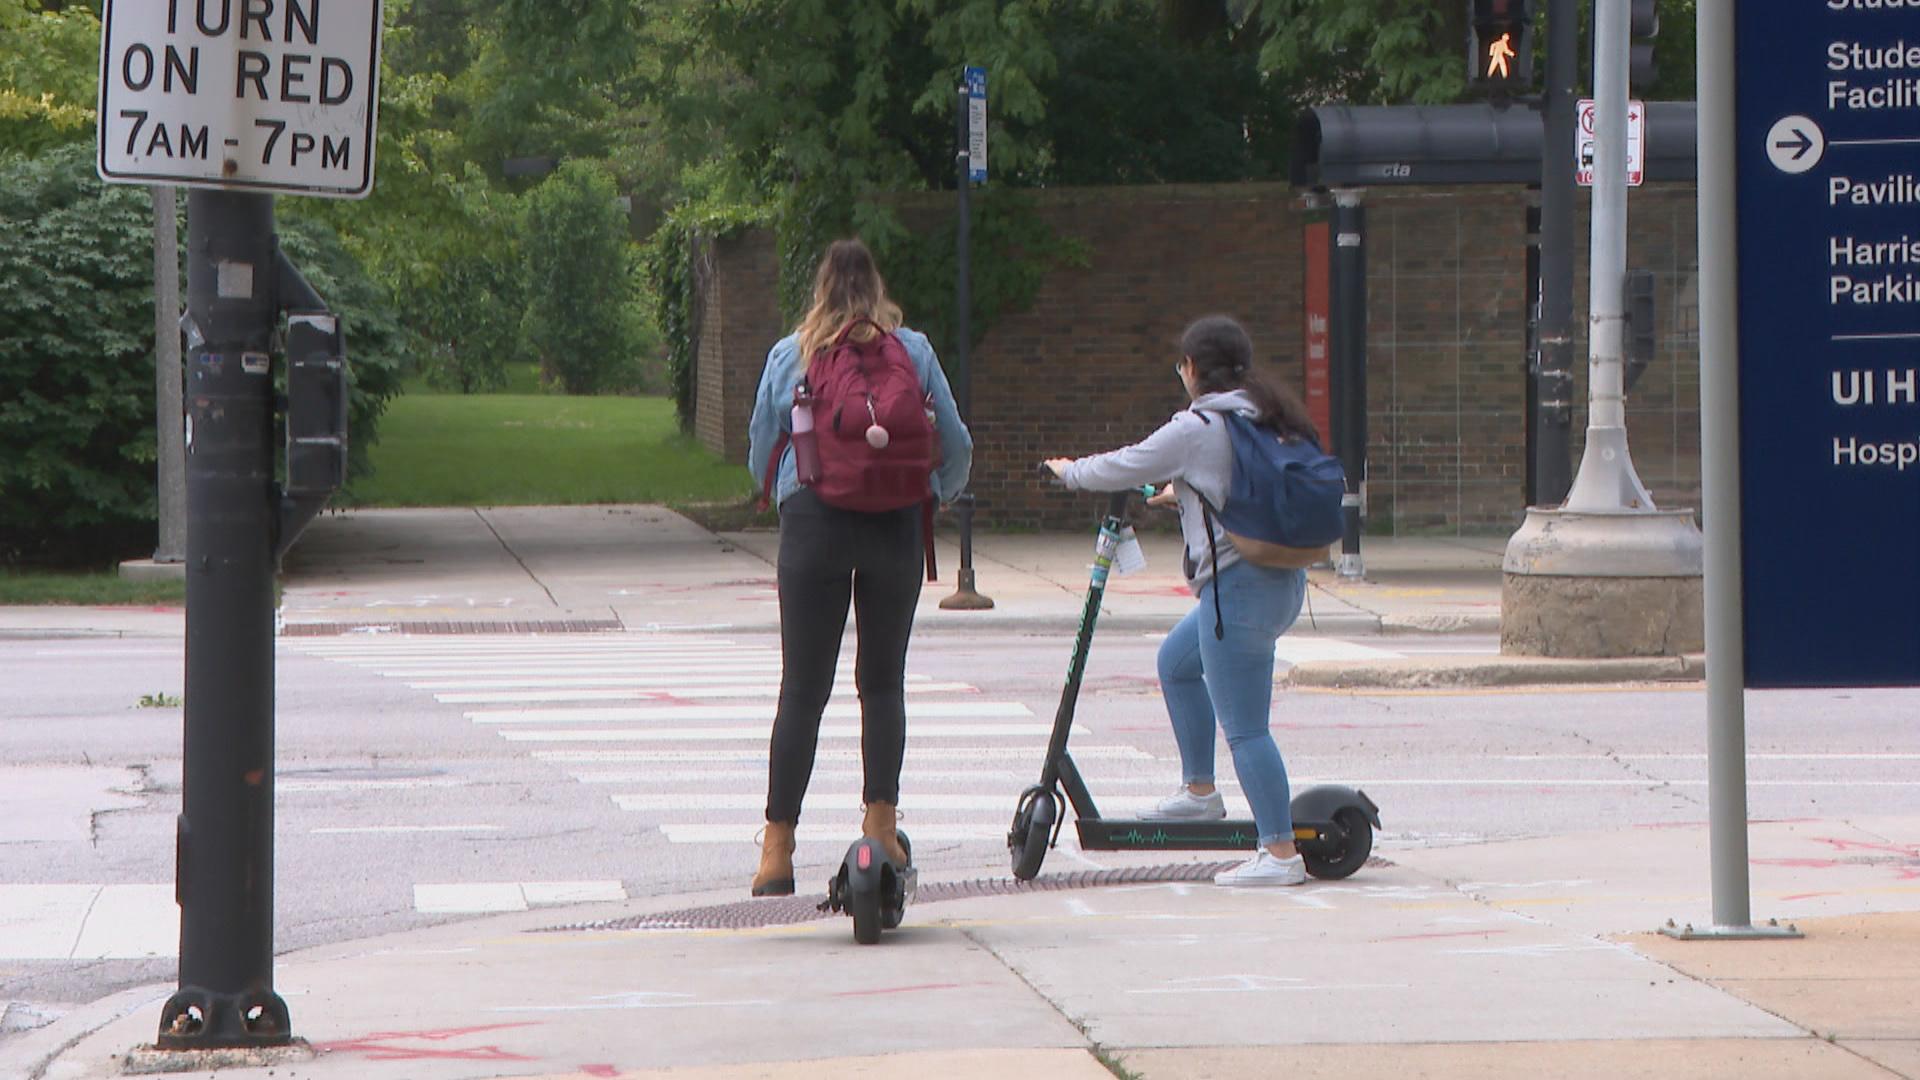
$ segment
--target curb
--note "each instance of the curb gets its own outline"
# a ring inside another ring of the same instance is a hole
[[[1552,685],[1586,685],[1667,682],[1699,682],[1705,678],[1704,658],[1697,653],[1683,656],[1628,658],[1445,657],[1382,661],[1313,661],[1293,667],[1279,682],[1289,688],[1345,690],[1372,689],[1431,689]]]

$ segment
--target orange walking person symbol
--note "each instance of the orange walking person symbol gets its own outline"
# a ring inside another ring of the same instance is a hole
[[[1511,33],[1503,33],[1488,46],[1488,54],[1487,77],[1503,79],[1511,77],[1510,62],[1516,55],[1511,43]]]

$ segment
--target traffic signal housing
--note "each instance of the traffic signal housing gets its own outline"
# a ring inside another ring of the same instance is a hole
[[[1630,36],[1629,80],[1631,84],[1643,85],[1652,82],[1658,76],[1653,39],[1657,36],[1659,25],[1656,0],[1630,0],[1629,16]]]
[[[1533,0],[1470,0],[1468,56],[1470,85],[1499,91],[1524,92],[1531,89],[1533,72]]]

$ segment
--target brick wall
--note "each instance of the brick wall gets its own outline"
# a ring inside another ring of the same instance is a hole
[[[691,254],[700,305],[696,357],[695,433],[702,444],[731,463],[745,465],[753,399],[769,347],[784,334],[778,319],[778,264],[774,236],[768,230],[749,230],[727,237],[699,242]]]
[[[974,347],[975,490],[987,526],[1082,528],[1097,511],[1096,501],[1042,485],[1034,468],[1043,456],[1095,453],[1139,439],[1186,402],[1173,368],[1179,332],[1197,315],[1224,311],[1245,323],[1268,370],[1301,386],[1302,227],[1309,217],[1299,193],[1285,185],[1239,184],[1056,190],[1034,193],[1040,211],[1058,230],[1089,245],[1089,265],[1050,273],[1030,311],[1003,316]],[[1367,193],[1369,532],[1403,534],[1508,532],[1525,514],[1525,193],[1517,188],[1373,189]],[[1697,506],[1699,488],[1697,332],[1693,193],[1687,186],[1649,186],[1630,197],[1629,261],[1657,273],[1661,353],[1628,402],[1630,440],[1639,473],[1662,507]],[[714,328],[727,346],[702,338],[702,440],[719,447],[707,434],[709,363],[744,366],[725,392],[751,398],[767,345],[777,338],[772,242],[761,235],[730,259],[722,248],[705,327]],[[1576,402],[1585,403],[1586,234],[1584,199],[1576,233]],[[950,229],[949,199],[908,198],[900,204],[913,224]],[[1577,468],[1585,422],[1584,403],[1575,416],[1573,462]]]

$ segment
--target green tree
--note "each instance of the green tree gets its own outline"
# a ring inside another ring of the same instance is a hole
[[[33,153],[92,137],[100,30],[97,13],[82,5],[44,4],[36,0],[0,0],[0,152]]]
[[[616,203],[617,191],[609,172],[595,163],[569,162],[527,196],[521,241],[528,281],[528,301],[522,333],[539,359],[545,376],[569,393],[588,394],[629,388],[637,379],[639,355],[645,344],[635,288],[635,253],[626,233],[624,214]]]

